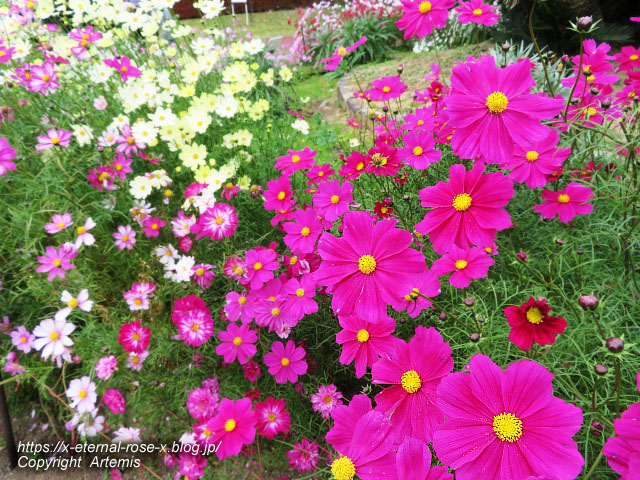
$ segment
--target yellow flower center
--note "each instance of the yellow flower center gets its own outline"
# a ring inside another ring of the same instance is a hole
[[[81,399],[82,399],[86,398],[87,394],[87,392],[86,390],[82,390],[78,393],[78,397]]]
[[[224,428],[226,432],[232,432],[236,427],[236,421],[233,419],[228,419],[225,423],[225,424]]]
[[[128,137],[126,140],[129,145],[132,145],[135,141],[133,137]]]
[[[244,273],[244,269],[240,266],[236,266],[234,269],[234,273],[237,275],[242,275]]]
[[[57,228],[62,228],[66,225],[65,224],[64,222],[60,222],[56,224]]]
[[[290,360],[286,357],[283,357],[281,361],[281,365],[285,367],[289,365],[290,364]]]
[[[368,275],[372,273],[376,270],[377,263],[375,259],[372,255],[364,255],[359,258],[358,263],[358,267],[361,272]]]
[[[140,305],[142,304],[142,300],[138,298],[134,300],[134,302],[136,305]]]
[[[156,223],[154,223],[151,225],[151,229],[153,230],[157,230],[159,227],[160,226]]]
[[[269,413],[267,416],[270,422],[274,422],[276,420],[277,416],[273,413]]]
[[[532,307],[527,310],[526,315],[527,320],[532,324],[539,324],[543,322],[543,318],[544,316],[540,310],[536,307]]]
[[[281,314],[281,310],[280,309],[276,307],[277,308],[273,308],[271,312],[273,316],[279,316]]]
[[[203,430],[203,434],[206,438],[210,438],[211,434],[211,431],[208,429],[206,428]]]
[[[137,333],[135,333],[132,335],[132,339],[135,341],[139,341],[140,339],[140,335]]]
[[[385,93],[389,93],[391,90],[392,89],[388,86],[384,86],[382,90]]]
[[[81,227],[77,227],[77,233],[78,235],[82,235],[82,234],[86,233],[86,228],[83,226],[79,226]]]
[[[597,112],[596,108],[592,107],[587,107],[585,111],[587,117],[588,116],[589,117],[594,115],[598,113]]]
[[[404,373],[401,378],[401,385],[407,393],[416,393],[420,389],[422,383],[419,374],[414,370],[409,370]]]
[[[636,54],[632,54],[634,55],[630,55],[629,59],[632,61],[634,61],[638,60],[639,56]]]
[[[301,161],[301,157],[299,155],[295,154],[291,157],[291,159],[292,163],[296,164],[300,162]]]
[[[194,323],[191,328],[191,329],[193,332],[197,332],[199,329],[199,324],[195,323]]]
[[[77,299],[73,298],[67,302],[68,307],[69,307],[73,309],[77,307],[79,303]]]
[[[298,260],[296,256],[290,258],[290,265],[294,265],[297,264]]]
[[[55,331],[49,334],[49,339],[52,341],[57,341],[60,337],[60,336],[59,332]]]
[[[491,113],[501,113],[505,111],[508,105],[508,100],[507,96],[503,93],[499,91],[495,91],[488,96],[485,105],[487,106]]]
[[[372,157],[371,161],[374,166],[385,166],[388,162],[388,158],[379,153],[375,153]]]
[[[498,438],[503,441],[513,443],[519,440],[524,432],[522,431],[523,424],[521,420],[513,414],[505,412],[494,417],[493,422],[493,430]]]
[[[242,345],[243,342],[241,337],[235,337],[233,340],[233,344],[236,346],[238,346]]]
[[[452,205],[456,211],[464,211],[468,210],[471,206],[472,200],[471,196],[466,193],[462,193],[455,196],[453,200]]]
[[[417,146],[413,148],[413,154],[416,156],[421,156],[424,152],[423,148],[421,146]]]
[[[565,194],[561,194],[559,195],[558,196],[558,202],[563,204],[568,203],[569,203],[570,199],[569,195]]]
[[[45,75],[42,76],[42,81],[47,82],[50,80],[50,76],[45,74]]]
[[[225,220],[221,217],[219,216],[215,218],[215,221],[217,225],[221,225],[224,221]]]
[[[419,11],[421,14],[425,14],[431,11],[432,7],[432,5],[430,1],[422,1],[419,6]]]
[[[526,157],[527,161],[532,162],[538,161],[539,155],[537,151],[529,151],[526,153]]]
[[[363,343],[367,342],[369,340],[370,336],[369,332],[365,329],[362,329],[357,332],[357,338],[358,342]]]
[[[203,268],[198,268],[196,271],[196,275],[201,276],[203,276],[205,271]]]
[[[261,262],[256,262],[254,265],[254,270],[261,270],[263,266]]]
[[[322,177],[326,174],[325,173],[324,171],[320,171],[319,173],[318,171],[318,177]]]
[[[59,137],[53,137],[52,139],[51,137],[51,142],[54,146],[55,145],[59,144],[61,140],[60,139]]]
[[[303,227],[301,230],[301,235],[305,237],[309,236],[310,234],[310,229],[307,227]]]
[[[283,200],[286,196],[286,192],[282,191],[278,193],[277,197],[279,200]]]
[[[57,259],[53,261],[53,265],[56,267],[57,267],[61,266],[62,262],[61,260]]]
[[[358,171],[362,171],[360,170],[364,169],[364,165],[365,166],[363,162],[359,162],[356,166],[356,170]]]
[[[455,263],[455,265],[456,269],[460,270],[464,269],[468,266],[468,262],[465,260],[457,260]]]
[[[120,70],[121,72],[126,73],[128,72],[128,68],[126,66],[122,66]]]
[[[340,201],[340,197],[338,195],[334,195],[330,197],[332,198],[330,199],[332,204],[336,204]]]
[[[302,288],[298,288],[296,291],[296,296],[300,298],[304,296],[305,294],[305,290]]]
[[[247,300],[246,297],[242,296],[241,295],[238,299],[238,303],[242,305],[246,304]]]
[[[345,456],[341,456],[332,463],[331,467],[331,471],[333,475],[335,480],[352,480],[356,474],[356,470],[355,466],[353,462],[350,458]],[[425,3],[430,3],[428,2],[422,2]]]
[[[472,12],[474,16],[478,16],[482,15],[483,12],[482,9],[478,8],[476,9],[474,9],[473,12]]]

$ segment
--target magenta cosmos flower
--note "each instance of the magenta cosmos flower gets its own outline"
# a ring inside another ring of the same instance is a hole
[[[463,24],[474,23],[489,26],[497,24],[500,17],[501,16],[494,11],[498,8],[485,3],[481,0],[471,0],[468,2],[460,2],[460,4],[455,10],[459,13],[458,21]]]
[[[41,273],[48,273],[48,281],[52,281],[57,277],[63,280],[66,277],[65,270],[75,269],[76,267],[70,263],[75,256],[75,250],[68,249],[63,245],[57,249],[51,245],[45,248],[45,256],[38,256],[37,260],[42,264],[36,268],[36,272]]]
[[[593,209],[593,205],[587,202],[592,199],[594,195],[592,189],[576,182],[572,182],[564,189],[559,191],[547,190],[542,191],[543,203],[533,207],[536,212],[540,213],[542,218],[553,219],[557,213],[559,222],[567,223],[574,219],[576,215],[585,215],[590,213]]]
[[[293,193],[289,177],[283,176],[277,179],[267,182],[267,189],[264,193],[264,206],[265,210],[287,211],[293,203],[292,197]]]
[[[560,139],[559,135],[556,130],[550,130],[547,136],[538,141],[528,141],[523,143],[519,143],[514,146],[513,156],[499,166],[500,168],[513,170],[509,173],[509,178],[515,182],[524,182],[528,187],[533,188],[543,187],[548,182],[547,178],[562,167],[563,162],[567,159],[571,152],[571,148],[555,148]]]
[[[374,323],[386,318],[387,304],[393,303],[397,298],[399,292],[410,290],[417,275],[426,270],[423,254],[410,248],[412,237],[408,231],[396,228],[396,220],[381,220],[376,222],[376,217],[366,212],[346,212],[343,221],[343,238],[337,238],[329,233],[324,233],[319,241],[318,250],[322,260],[319,268],[315,273],[315,278],[318,284],[328,286],[327,291],[333,294],[332,305],[334,312],[341,315],[355,314]]]
[[[66,213],[62,214],[54,214],[51,219],[50,223],[45,224],[44,228],[46,232],[50,234],[54,234],[59,232],[67,228],[73,224],[72,217],[72,213]]]
[[[435,146],[435,140],[432,133],[424,130],[418,130],[407,134],[402,138],[406,146],[398,150],[398,154],[404,161],[404,163],[419,170],[425,170],[430,164],[439,162],[442,157],[442,152],[434,148]]]
[[[272,347],[272,352],[266,354],[264,358],[265,365],[269,368],[269,372],[275,377],[277,383],[296,382],[299,375],[304,375],[307,371],[307,362],[303,360],[306,354],[305,350],[300,347],[296,347],[293,341],[289,340],[285,346],[279,341],[273,342]]]
[[[125,351],[132,353],[140,353],[147,349],[150,343],[151,335],[149,328],[142,327],[140,321],[137,320],[133,322],[125,323],[120,327],[119,332],[118,343],[120,343]]]
[[[248,325],[244,324],[239,327],[234,323],[229,323],[226,331],[219,332],[218,336],[222,343],[217,346],[216,350],[216,354],[223,356],[226,363],[231,363],[237,359],[240,364],[246,364],[248,359],[254,356],[257,350],[255,344],[258,338],[256,331],[249,329]]]
[[[264,283],[274,278],[274,274],[273,271],[277,270],[280,264],[277,259],[277,254],[271,249],[262,248],[260,249],[254,249],[247,251],[245,259],[248,271],[248,279],[251,289],[256,289],[262,287]]]
[[[4,138],[0,136],[0,177],[4,175],[9,171],[12,171],[16,169],[16,164],[12,161],[17,155],[16,151],[10,145],[8,141]]]
[[[336,336],[336,343],[343,345],[339,361],[346,366],[354,362],[356,371],[356,377],[361,378],[366,372],[367,367],[372,367],[379,357],[393,352],[396,339],[392,334],[397,326],[394,318],[386,317],[376,323],[372,323],[355,315],[339,316],[339,323],[342,329]]]
[[[407,39],[414,36],[421,38],[431,34],[434,28],[441,29],[445,26],[449,14],[448,10],[454,6],[456,2],[455,0],[433,0],[429,1],[411,0],[401,0],[403,11],[403,16],[395,24],[399,29],[404,31],[404,38]]]
[[[284,242],[294,254],[300,254],[313,253],[315,249],[315,245],[317,240],[323,231],[323,227],[318,218],[318,212],[311,208],[304,210],[297,210],[293,215],[294,222],[288,222],[283,224],[282,228],[286,234],[283,239]]]
[[[251,400],[248,398],[244,398],[234,401],[224,397],[219,405],[218,414],[205,424],[205,437],[208,430],[210,435],[207,439],[207,443],[216,445],[220,444],[216,451],[216,455],[221,460],[230,456],[234,456],[239,454],[243,446],[253,442],[256,434],[256,419],[255,412],[251,410]]]
[[[233,206],[225,203],[216,203],[214,206],[210,207],[200,216],[195,224],[190,227],[190,233],[197,233],[195,240],[198,240],[204,236],[206,236],[214,240],[220,240],[225,237],[233,236],[238,224],[238,216]]]
[[[286,400],[282,399],[276,399],[272,397],[268,397],[264,402],[256,402],[255,407],[257,422],[258,433],[265,436],[268,439],[273,439],[277,434],[289,432],[291,420],[289,412],[286,408]]]
[[[363,480],[398,480],[395,469],[395,460],[392,425],[390,420],[378,411],[370,411],[357,420],[351,433],[351,438],[349,444],[336,449],[340,456],[333,461],[330,468],[335,480],[351,480],[356,476]]]
[[[477,279],[485,277],[487,275],[489,267],[493,265],[493,260],[486,250],[478,247],[473,247],[469,249],[461,249],[453,245],[448,253],[433,263],[432,268],[432,272],[439,277],[449,273],[454,272],[449,279],[449,283],[456,288],[466,288],[470,284],[472,279]]]
[[[321,385],[318,389],[317,393],[311,395],[310,399],[311,401],[313,410],[321,413],[322,418],[329,418],[330,413],[335,407],[343,404],[342,400],[343,396],[341,392],[338,391],[336,386],[332,384],[328,385]]]
[[[276,158],[275,168],[281,171],[282,175],[289,177],[297,171],[310,168],[314,165],[316,152],[315,150],[311,150],[309,147],[305,147],[302,151],[288,150],[288,155]]]
[[[384,76],[371,82],[372,88],[366,91],[370,100],[375,101],[388,101],[395,98],[399,98],[408,89],[407,85],[403,83],[400,76],[396,75],[397,76]]]
[[[41,152],[45,150],[50,149],[56,146],[68,146],[72,137],[72,132],[62,129],[57,130],[55,129],[48,129],[47,134],[42,136],[38,136],[37,139],[39,143],[36,146],[36,151]]]
[[[640,430],[638,426],[640,423],[640,403],[634,403],[629,406],[629,408],[622,413],[621,417],[614,421],[614,428],[617,436],[609,438],[603,448],[603,453],[607,459],[610,467],[615,471],[621,475],[620,480],[636,480],[640,479]]]
[[[396,458],[397,474],[399,479],[426,480],[453,480],[453,475],[449,473],[446,467],[440,466],[435,466],[431,467],[432,455],[428,445],[423,441],[407,436],[398,448]]]
[[[433,443],[438,459],[455,470],[457,480],[476,480],[480,478],[523,480],[531,476],[543,476],[559,480],[572,480],[580,474],[584,461],[571,437],[580,430],[583,418],[580,409],[553,396],[552,374],[539,363],[531,361],[518,361],[503,371],[486,356],[477,354],[470,361],[469,373],[454,373],[443,379],[437,390],[437,404],[447,419],[436,428]]]
[[[436,329],[418,326],[413,337],[409,343],[398,340],[392,353],[384,356],[373,365],[372,372],[372,384],[392,384],[376,396],[376,409],[392,416],[397,441],[401,441],[407,435],[427,442],[431,441],[436,425],[444,420],[444,416],[436,404],[436,389],[443,377],[450,373],[454,364],[451,347],[446,343]]]
[[[117,56],[111,59],[107,59],[103,60],[106,65],[115,69],[116,69],[121,76],[121,79],[126,82],[130,78],[137,78],[141,76],[141,71],[133,65],[132,65],[129,57],[125,56],[121,57]]]
[[[447,252],[453,244],[463,249],[473,245],[493,245],[497,231],[511,227],[511,220],[507,211],[502,208],[508,204],[514,193],[513,183],[500,172],[484,174],[486,166],[476,163],[471,171],[466,171],[464,165],[456,164],[450,167],[449,182],[440,181],[437,185],[420,190],[421,206],[426,207],[435,207],[426,214],[423,220],[414,227],[421,234],[430,234],[430,239],[436,253],[442,254]]]
[[[345,57],[367,41],[367,37],[363,36],[360,40],[348,47],[341,46],[337,48],[332,57],[326,58],[320,60],[321,63],[326,63],[324,70],[327,71],[335,71],[341,62]]]
[[[393,309],[398,312],[405,311],[411,318],[415,318],[424,310],[432,307],[432,302],[424,297],[435,297],[441,293],[440,282],[433,272],[427,270],[419,275],[414,283],[414,287],[406,291],[405,295],[398,297],[396,301],[392,303]]]
[[[289,465],[291,468],[300,472],[315,470],[320,459],[319,450],[319,445],[303,437],[300,442],[296,442],[293,446],[294,448],[286,453],[286,455],[289,459]]]
[[[546,304],[546,300],[537,301],[534,297],[530,297],[530,300],[519,306],[507,306],[504,311],[506,317],[509,325],[512,329],[509,336],[510,341],[524,350],[529,350],[535,342],[540,345],[549,345],[554,343],[556,339],[556,335],[563,333],[567,324],[566,320],[562,317],[554,317],[547,314],[553,309]]]
[[[541,120],[548,120],[559,114],[563,106],[564,99],[554,99],[530,93],[530,88],[536,84],[530,72],[531,63],[527,61],[517,62],[502,69],[496,67],[494,57],[481,57],[480,59],[457,65],[452,70],[450,95],[445,98],[450,126],[454,128],[452,144],[455,153],[465,159],[473,159],[480,156],[500,162],[505,162],[511,157],[514,143],[542,140],[547,134],[548,128],[541,124]]]
[[[336,220],[342,215],[349,210],[349,206],[353,199],[352,193],[353,189],[353,184],[347,180],[342,186],[339,180],[336,179],[331,181],[322,183],[318,187],[318,191],[313,197],[313,203],[318,215],[331,222]]]

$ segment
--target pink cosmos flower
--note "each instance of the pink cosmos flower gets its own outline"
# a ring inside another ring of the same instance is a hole
[[[331,178],[335,173],[331,166],[328,162],[327,164],[313,166],[305,175],[309,178],[308,185],[311,186],[318,183],[327,181],[331,180]]]
[[[434,148],[435,146],[435,140],[431,132],[420,130],[422,131],[412,132],[407,134],[402,138],[406,146],[398,150],[398,155],[403,159],[404,163],[419,170],[425,170],[430,164],[439,162],[442,157],[442,152]]]
[[[24,353],[29,353],[33,347],[33,343],[36,337],[28,331],[24,326],[18,326],[16,330],[12,331],[10,335],[11,336],[12,344],[20,351]]]
[[[25,372],[27,370],[23,366],[19,364],[18,357],[14,352],[10,352],[5,358],[6,362],[3,368],[4,371],[11,374],[13,376],[15,376]]]
[[[149,216],[144,221],[142,230],[145,235],[150,238],[153,237],[158,237],[160,232],[161,228],[167,225],[167,223],[159,217],[155,217]]]
[[[51,219],[50,223],[45,224],[44,228],[46,232],[50,234],[54,234],[66,229],[73,224],[72,217],[72,213],[65,213],[63,214],[54,214]]]
[[[137,353],[129,352],[127,359],[127,368],[136,371],[141,371],[144,362],[149,354],[148,350],[141,351],[143,352]]]
[[[12,161],[17,155],[16,151],[11,147],[8,141],[4,138],[0,136],[0,177],[4,175],[9,171],[14,171],[16,168],[16,164]],[[2,123],[1,119],[0,123]]]
[[[327,71],[335,71],[345,57],[367,41],[367,37],[363,36],[360,40],[348,47],[339,46],[331,57],[322,59],[321,58],[320,63],[326,63],[324,70]]]
[[[13,47],[9,47],[4,45],[0,45],[0,64],[9,62],[15,53],[15,48]]]
[[[111,59],[107,59],[103,60],[106,65],[115,69],[120,73],[122,80],[126,82],[129,78],[136,78],[140,77],[141,73],[139,69],[132,65],[129,57],[125,56],[119,57],[117,56]]]
[[[400,340],[396,341],[394,351],[384,356],[372,366],[372,384],[393,384],[376,396],[377,410],[392,416],[397,441],[401,441],[407,435],[427,442],[431,441],[436,425],[444,420],[444,416],[436,404],[436,389],[443,378],[451,372],[454,363],[451,355],[452,351],[449,345],[433,327],[427,329],[422,326],[417,326],[414,336],[408,344]]]
[[[274,168],[280,170],[282,175],[289,177],[299,170],[304,170],[310,168],[314,165],[316,152],[315,150],[311,150],[309,147],[305,147],[302,151],[288,150],[288,155],[276,158],[276,163]]]
[[[96,225],[92,218],[88,217],[82,226],[78,226],[76,230],[77,235],[76,239],[74,243],[75,248],[78,249],[82,246],[92,246],[95,242],[95,238],[93,234],[89,233],[89,230],[93,229]]]
[[[399,312],[406,311],[410,318],[416,318],[424,309],[432,308],[432,304],[426,297],[433,297],[441,294],[440,283],[436,276],[433,272],[427,270],[423,273],[418,275],[413,288],[407,290],[405,296],[398,296],[396,301],[392,302],[393,309]]]
[[[54,359],[61,357],[64,353],[66,348],[72,346],[73,342],[69,336],[75,329],[75,325],[63,319],[56,320],[52,319],[44,319],[34,328],[33,333],[36,338],[33,343],[33,348],[38,351],[42,350],[41,355],[46,361],[50,356]]]
[[[208,388],[196,388],[190,392],[187,401],[187,408],[189,412],[198,422],[203,423],[205,422],[217,414],[218,404],[218,397]]]
[[[395,98],[399,98],[408,89],[407,85],[403,83],[400,76],[396,75],[397,76],[384,76],[371,82],[372,89],[367,90],[369,97],[372,101],[381,101],[385,102]]]
[[[182,238],[190,234],[191,228],[196,222],[196,217],[192,215],[193,216],[187,216],[181,209],[171,222],[172,230],[175,236]]]
[[[318,218],[318,212],[311,208],[304,210],[297,210],[293,215],[294,222],[288,222],[283,224],[282,228],[286,234],[283,239],[284,243],[290,248],[293,253],[298,254],[314,253],[316,242],[323,230],[322,225]]]
[[[289,466],[293,469],[300,472],[305,472],[315,470],[320,459],[319,450],[319,445],[315,442],[302,438],[300,442],[296,442],[293,449],[288,451],[286,454],[289,460]]]
[[[251,289],[256,289],[261,287],[266,282],[274,277],[274,271],[278,269],[280,265],[277,259],[277,255],[273,250],[262,248],[260,249],[253,249],[246,252],[246,261],[248,273],[248,279]]]
[[[311,395],[310,397],[312,405],[314,411],[320,412],[323,418],[329,418],[330,413],[335,407],[343,404],[342,401],[343,396],[341,392],[337,391],[337,387],[332,384],[328,385],[321,385],[318,389],[317,393]]]
[[[256,362],[251,360],[242,366],[244,375],[250,382],[254,382],[261,376],[261,372],[260,367]]]
[[[396,228],[396,220],[378,220],[367,212],[351,212],[346,213],[343,220],[343,238],[337,238],[329,233],[324,233],[319,241],[318,249],[322,262],[314,275],[318,284],[327,286],[327,291],[333,294],[332,305],[334,312],[343,315],[355,314],[374,323],[386,318],[387,304],[392,303],[396,300],[399,291],[406,291],[413,288],[416,276],[426,270],[423,254],[408,247],[413,239],[408,231]]]
[[[354,315],[337,317],[342,330],[336,336],[336,343],[343,345],[339,361],[345,366],[355,362],[356,377],[361,378],[366,372],[367,367],[372,367],[379,357],[393,352],[396,338],[392,336],[396,326],[395,320],[388,316],[377,322],[373,323]]]
[[[479,478],[505,478],[523,480],[531,476],[540,476],[561,480],[575,479],[581,472],[584,462],[572,437],[580,430],[583,418],[580,409],[553,396],[552,375],[546,368],[536,362],[524,360],[513,363],[504,372],[486,356],[477,354],[470,361],[469,373],[454,373],[443,379],[437,390],[437,405],[447,419],[436,427],[433,443],[438,459],[455,471],[458,480],[475,480]]]
[[[407,39],[416,36],[422,38],[431,34],[434,28],[441,29],[445,26],[448,18],[448,10],[455,6],[456,0],[433,0],[429,1],[407,0],[400,0],[403,8],[403,16],[395,24],[399,29],[404,31],[404,38]]]
[[[378,139],[374,147],[370,148],[368,152],[366,172],[372,173],[376,176],[392,175],[396,175],[403,165],[403,161],[398,154],[398,149],[397,149]]]
[[[193,274],[192,279],[194,284],[199,286],[203,289],[206,289],[210,287],[211,283],[215,278],[215,275],[212,271],[212,269],[217,268],[213,265],[205,264],[201,263],[193,266],[192,268]]]
[[[264,402],[256,402],[255,409],[257,420],[257,425],[258,433],[264,436],[271,441],[277,434],[289,432],[291,420],[290,415],[286,407],[286,401],[283,399],[276,399],[272,397],[268,397]]]
[[[440,254],[446,253],[452,244],[465,249],[471,245],[493,245],[497,231],[511,227],[511,220],[507,211],[502,208],[508,204],[514,193],[513,183],[500,172],[484,174],[486,166],[476,163],[471,171],[467,172],[462,164],[451,165],[449,182],[440,182],[435,186],[425,188],[420,191],[421,205],[425,207],[436,207],[428,212],[422,221],[415,226],[418,233],[429,234],[434,250]]]
[[[531,142],[519,143],[514,146],[513,156],[507,161],[499,166],[504,169],[512,169],[509,178],[515,182],[524,182],[529,188],[537,188],[546,185],[547,181],[547,176],[552,174],[562,167],[562,163],[567,159],[571,152],[571,148],[555,148],[560,139],[559,135],[556,130],[550,130],[547,136],[538,141]]]
[[[304,375],[307,371],[307,363],[304,359],[306,352],[302,347],[296,347],[293,341],[289,340],[285,346],[279,341],[273,342],[271,347],[272,351],[266,354],[264,360],[265,365],[269,368],[269,373],[275,377],[276,382],[281,384],[289,382],[294,383],[297,381],[299,375]]]
[[[264,193],[264,206],[265,210],[287,211],[293,203],[293,198],[292,200],[293,193],[289,177],[283,176],[275,180],[272,180],[267,183],[267,189]]]
[[[394,430],[388,417],[377,411],[371,411],[357,420],[351,433],[349,444],[335,448],[340,455],[331,464],[331,470],[335,479],[348,479],[356,476],[363,480],[379,480],[383,478],[390,480],[398,480],[395,468],[395,448],[393,440]]]
[[[116,356],[110,355],[108,356],[102,357],[97,361],[96,366],[96,375],[98,379],[104,380],[108,380],[117,367],[117,361]]]
[[[259,301],[255,302],[253,309],[255,316],[255,321],[258,326],[267,326],[269,332],[274,331],[282,337],[291,328],[297,326],[298,319],[294,318],[286,308],[285,299],[283,296],[275,296],[277,297],[264,298]]]
[[[65,394],[71,401],[68,407],[76,409],[78,413],[90,412],[94,409],[97,398],[95,383],[87,376],[71,380]]]
[[[572,182],[564,189],[559,191],[547,190],[542,191],[543,203],[532,208],[537,212],[540,213],[542,218],[553,219],[557,213],[559,222],[567,223],[574,219],[576,215],[588,215],[593,209],[593,205],[587,202],[592,199],[594,195],[592,189],[576,182]]]
[[[106,99],[102,95],[100,96],[95,98],[93,104],[94,108],[99,111],[103,111],[104,110],[108,107],[108,103]]]
[[[123,154],[129,157],[133,155],[139,154],[139,150],[143,150],[146,144],[136,141],[131,132],[130,124],[126,124],[121,126],[121,135],[115,139],[117,144],[115,150],[115,154]]]
[[[640,420],[640,403],[635,403],[630,405],[628,409],[623,412],[620,418],[614,420],[614,427],[616,435],[609,438],[605,444],[603,449],[603,453],[607,460],[610,467],[621,475],[620,480],[637,480],[640,476],[640,434],[637,427]],[[640,382],[640,376],[638,376],[638,382]]]
[[[109,410],[114,414],[123,414],[126,410],[126,405],[125,400],[120,391],[116,389],[107,389],[103,396],[103,401]]]
[[[369,161],[368,157],[357,151],[354,151],[350,157],[344,158],[346,163],[340,168],[339,174],[346,179],[351,179],[359,177],[363,173],[368,169],[369,165]]]
[[[635,68],[640,68],[640,48],[635,48],[632,46],[625,46],[621,48],[621,52],[614,55],[615,61],[619,63],[617,70],[620,71],[629,71]]]
[[[45,256],[38,256],[37,259],[41,264],[36,270],[36,272],[41,273],[48,272],[48,281],[52,281],[57,277],[61,279],[64,279],[66,275],[64,271],[77,268],[69,262],[75,257],[75,251],[72,251],[63,245],[57,249],[51,245],[45,248]]]
[[[113,238],[115,239],[114,244],[121,250],[125,249],[132,250],[136,242],[136,233],[130,225],[120,225],[117,232],[113,233]]]
[[[556,339],[556,335],[563,333],[567,324],[566,320],[562,317],[550,316],[548,313],[553,309],[546,304],[546,300],[535,300],[533,296],[529,298],[531,299],[520,306],[507,306],[504,311],[505,316],[511,329],[509,336],[510,341],[525,351],[531,349],[534,343],[541,345],[550,345],[554,343]]]
[[[45,150],[50,149],[56,146],[60,146],[60,147],[69,145],[70,141],[72,137],[72,132],[62,129],[57,130],[55,129],[48,129],[47,134],[42,136],[38,136],[37,139],[39,143],[36,146],[36,152],[41,152]]]
[[[585,52],[582,57],[582,72],[577,71],[580,64],[580,56],[576,55],[571,59],[574,65],[574,76],[569,77],[562,79],[562,85],[568,88],[572,88],[575,83],[577,92],[583,92],[590,89],[592,86],[601,89],[614,84],[619,80],[619,76],[613,73],[614,67],[609,61],[612,57],[607,54],[610,47],[603,48],[604,44],[596,46],[595,41],[589,39],[584,41],[584,48]]]
[[[157,288],[154,284],[147,282],[141,283],[134,283],[129,291],[123,292],[123,297],[129,306],[131,311],[141,310],[145,310],[149,309],[149,299]]]
[[[206,428],[212,433],[207,442],[209,444],[220,444],[216,451],[217,458],[221,460],[227,457],[238,455],[244,445],[250,444],[254,441],[256,433],[256,417],[255,413],[251,408],[251,400],[247,398],[243,398],[235,401],[225,398],[223,398],[219,405],[218,414],[206,423]]]
[[[484,249],[477,247],[472,247],[468,249],[462,249],[452,245],[448,253],[444,255],[433,263],[432,268],[432,272],[439,277],[454,272],[449,279],[449,283],[456,288],[466,288],[470,284],[472,279],[478,279],[486,276],[489,268],[494,262],[490,255]]]
[[[197,347],[205,343],[214,333],[214,321],[208,311],[201,309],[194,309],[180,315],[176,323],[177,325],[179,338],[187,345],[193,346]]]
[[[339,179],[336,179],[331,181],[322,183],[318,186],[318,191],[313,197],[313,203],[318,215],[331,222],[335,221],[343,214],[349,210],[349,206],[353,199],[352,193],[353,189],[353,184],[347,181],[341,187]]]
[[[448,469],[443,466],[431,466],[432,460],[432,455],[428,445],[423,441],[406,436],[397,451],[396,459],[397,475],[399,479],[406,479],[411,478],[417,480],[454,480],[453,474],[448,473]]]
[[[458,21],[463,24],[474,23],[489,26],[497,24],[501,15],[494,12],[498,8],[485,3],[481,0],[471,0],[468,2],[460,2],[460,5],[455,9],[459,14]]]
[[[318,311],[318,305],[314,299],[316,292],[316,282],[311,273],[306,273],[299,277],[289,279],[284,286],[284,292],[287,296],[285,306],[286,313],[297,321],[301,320],[305,315],[309,315]]]
[[[229,323],[226,331],[219,331],[218,336],[221,342],[216,349],[216,354],[223,356],[225,362],[229,364],[233,362],[237,359],[241,365],[247,363],[248,360],[256,354],[257,350],[255,344],[258,339],[256,331],[249,329],[248,325],[244,324],[239,327],[234,323]]]
[[[550,119],[558,115],[563,107],[564,99],[560,98],[554,99],[529,93],[531,88],[535,83],[530,71],[531,65],[529,61],[516,62],[503,69],[496,67],[494,57],[485,57],[455,66],[452,70],[450,94],[445,98],[449,120],[448,124],[454,128],[452,140],[452,145],[455,153],[464,159],[472,159],[480,156],[500,162],[507,162],[512,155],[514,144],[541,140],[547,136],[549,129],[539,122]]]
[[[142,327],[140,321],[137,320],[133,322],[125,323],[120,327],[119,332],[118,343],[120,343],[125,351],[133,353],[140,353],[145,350],[146,350],[150,343],[151,335],[149,328]]]
[[[27,81],[27,85],[30,92],[39,92],[46,96],[58,89],[60,85],[57,80],[57,76],[58,72],[55,69],[55,64],[47,59],[42,65],[29,65],[29,76]]]
[[[215,240],[220,240],[225,237],[233,236],[238,224],[238,216],[233,206],[225,203],[216,203],[213,207],[209,207],[190,228],[190,233],[196,233],[196,241],[205,236]]]
[[[254,317],[252,305],[248,301],[246,292],[240,293],[233,291],[226,294],[226,303],[224,309],[225,313],[230,321],[234,322],[241,318],[242,323],[245,324],[250,323]]]

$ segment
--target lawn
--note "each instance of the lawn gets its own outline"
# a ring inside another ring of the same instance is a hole
[[[266,39],[278,36],[287,36],[295,34],[298,15],[296,10],[281,10],[251,13],[249,15],[249,25],[246,25],[244,11],[240,10],[243,6],[237,6],[236,16],[228,15],[222,15],[214,20],[194,19],[183,20],[182,23],[201,29],[210,28],[231,28],[237,25],[241,31],[245,29],[255,37]]]

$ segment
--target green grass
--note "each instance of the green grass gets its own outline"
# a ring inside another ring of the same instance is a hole
[[[194,19],[184,20],[182,22],[200,29],[207,28],[223,28],[234,27],[234,20],[239,27],[252,33],[254,37],[265,38],[270,38],[278,36],[289,36],[294,34],[296,30],[295,24],[298,18],[297,10],[281,10],[251,13],[249,15],[249,26],[246,25],[244,11],[239,9],[243,7],[239,5],[235,17],[231,15],[223,15],[213,20]]]

